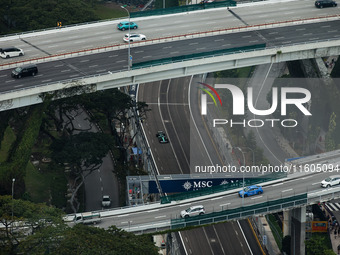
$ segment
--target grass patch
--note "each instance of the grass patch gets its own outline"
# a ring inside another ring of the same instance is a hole
[[[94,10],[96,15],[102,20],[109,19],[117,18],[127,16],[127,12],[119,6],[118,5],[106,4],[99,4],[101,5],[97,5]]]
[[[274,237],[277,244],[280,250],[282,250],[282,244],[283,234],[281,229],[278,223],[277,222],[275,217],[271,214],[270,214],[266,216],[266,218],[268,222]]]
[[[39,203],[45,203],[49,205],[54,205],[59,208],[63,208],[66,207],[66,198],[65,198],[67,183],[66,177],[61,169],[50,169],[48,172],[44,171],[44,167],[36,168],[30,161],[26,169],[25,183],[26,190],[32,202]]]
[[[12,129],[9,127],[7,127],[5,131],[4,137],[1,143],[0,156],[0,162],[6,162],[8,156],[8,152],[10,149],[12,145],[15,141],[16,140],[16,136]]]

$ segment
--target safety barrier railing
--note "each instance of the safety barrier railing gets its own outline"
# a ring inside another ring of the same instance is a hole
[[[266,45],[267,44],[255,44],[257,45],[253,45],[240,47],[225,49],[212,51],[208,52],[204,52],[192,54],[173,57],[154,60],[143,62],[137,63],[132,65],[132,69],[137,69],[146,67],[172,63],[177,62],[186,61],[184,60],[199,58],[211,56],[224,55],[233,53],[251,51],[256,50],[265,49]]]
[[[275,200],[248,206],[216,212],[199,216],[181,219],[175,219],[171,220],[171,229],[182,228],[192,226],[210,224],[218,222],[230,220],[239,218],[243,218],[248,217],[252,215],[266,214],[272,211],[278,211],[307,204],[307,194],[302,194],[287,198],[283,198]]]

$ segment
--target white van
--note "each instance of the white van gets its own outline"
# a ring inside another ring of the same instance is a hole
[[[335,176],[330,176],[322,181],[321,183],[321,187],[328,188],[332,186],[340,184],[340,175],[333,175]]]
[[[14,47],[9,47],[7,48],[0,48],[0,57],[4,58],[8,58],[13,57],[22,56],[24,55],[24,51],[21,49]]]

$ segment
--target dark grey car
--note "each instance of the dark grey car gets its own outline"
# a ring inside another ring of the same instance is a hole
[[[13,78],[19,78],[27,76],[34,76],[38,73],[38,69],[36,65],[27,65],[25,66],[17,67],[17,68],[13,70],[11,75],[12,75]]]

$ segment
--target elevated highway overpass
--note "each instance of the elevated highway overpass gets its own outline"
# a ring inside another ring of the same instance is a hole
[[[0,40],[7,43],[17,40],[31,47],[25,52],[35,52],[36,59],[30,59],[28,53],[24,63],[37,62],[39,67],[39,76],[16,80],[10,77],[10,69],[23,63],[6,61],[1,65],[0,78],[1,87],[0,92],[1,110],[10,109],[40,103],[42,94],[79,86],[86,86],[88,91],[94,91],[129,85],[136,83],[147,82],[168,78],[181,77],[194,74],[237,68],[246,66],[336,55],[340,54],[339,21],[338,8],[334,8],[332,15],[317,18],[309,16],[301,10],[307,18],[302,19],[291,16],[291,21],[282,21],[282,17],[276,22],[266,23],[269,15],[258,15],[253,21],[244,13],[244,9],[233,9],[234,13],[240,12],[243,16],[240,20],[226,10],[215,10],[216,16],[221,15],[236,27],[224,24],[220,25],[214,21],[196,24],[190,18],[190,24],[186,26],[179,32],[170,35],[155,26],[155,18],[144,18],[145,26],[154,31],[149,42],[132,44],[131,52],[133,57],[133,69],[127,72],[127,45],[118,44],[77,51],[73,51],[75,44],[85,43],[83,47],[95,45],[96,41],[95,37],[106,32],[99,32],[91,36],[84,36],[74,43],[72,37],[62,38],[56,41],[42,39],[53,35],[58,37],[58,31],[48,32],[49,36],[40,31],[36,37],[31,34],[4,38]],[[217,30],[195,32],[197,26],[207,27],[217,28]],[[173,20],[173,16],[165,16],[156,20]],[[164,37],[160,38],[155,36],[159,29]],[[110,22],[102,25],[115,29]],[[207,20],[206,13],[200,13]],[[262,23],[252,24],[260,21],[262,16]],[[182,15],[175,15],[177,20]],[[191,31],[185,34],[181,31]],[[90,45],[85,42],[90,39]],[[62,53],[66,49],[69,53]],[[276,9],[281,9],[277,4]],[[276,13],[272,13],[273,19]]]
[[[114,210],[100,211],[104,220],[97,226],[105,228],[115,225],[128,231],[137,232],[154,232],[169,229],[183,228],[188,226],[197,225],[202,225],[231,220],[236,220],[246,218],[252,215],[262,215],[270,213],[294,209],[340,197],[340,186],[336,186],[329,188],[322,188],[320,182],[327,177],[338,173],[340,163],[339,150],[333,152],[319,155],[316,163],[316,156],[307,157],[302,160],[297,160],[297,166],[302,164],[309,165],[317,163],[322,164],[328,167],[332,166],[332,170],[331,174],[327,169],[312,170],[309,168],[304,171],[300,168],[292,168],[294,171],[285,178],[272,181],[262,184],[264,193],[260,195],[245,198],[243,203],[238,194],[238,189],[198,197],[179,201],[173,201],[168,204],[163,204],[155,203],[142,206],[122,208]],[[185,219],[180,219],[180,211],[194,205],[203,205],[206,211],[206,215],[199,217]],[[68,217],[71,219],[72,215]]]
[[[279,180],[275,182],[264,184],[264,193],[259,196],[245,198],[244,207],[242,208],[241,200],[238,196],[236,190],[200,197],[193,199],[179,201],[168,204],[158,204],[158,203],[135,207],[124,208],[107,211],[101,211],[102,220],[98,227],[108,228],[109,226],[114,225],[127,231],[139,233],[155,232],[170,229],[180,229],[189,226],[203,225],[231,220],[235,220],[247,218],[251,215],[263,215],[276,212],[288,210],[331,200],[340,197],[340,187],[334,187],[327,189],[321,189],[320,185],[320,181],[330,174],[325,173],[318,173],[320,174],[306,175],[284,180]],[[180,211],[188,208],[194,205],[203,205],[206,211],[206,215],[185,219],[180,219]],[[71,220],[74,215],[70,215],[67,219]]]

